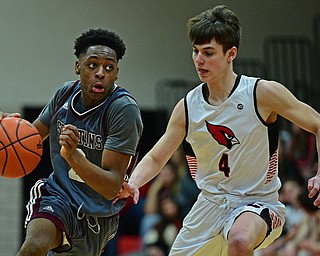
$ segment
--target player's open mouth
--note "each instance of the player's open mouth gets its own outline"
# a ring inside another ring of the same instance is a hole
[[[94,85],[92,89],[94,91],[92,92],[98,93],[102,93],[106,90],[105,89],[102,85],[97,83],[97,84]]]
[[[207,74],[208,72],[208,70],[204,69],[198,69],[198,74],[202,76]]]

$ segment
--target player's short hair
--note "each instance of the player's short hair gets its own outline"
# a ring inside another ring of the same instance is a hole
[[[205,11],[194,17],[189,19],[187,23],[188,32],[189,38],[192,44],[203,44],[208,43],[214,38],[216,42],[222,45],[225,53],[229,49],[234,46],[239,48],[240,44],[241,34],[241,26],[238,18],[235,13],[228,9],[225,5],[220,5]]]
[[[91,29],[85,32],[75,40],[74,48],[75,50],[74,54],[79,59],[80,55],[86,53],[87,49],[92,46],[99,45],[107,46],[115,51],[117,56],[117,60],[120,60],[124,56],[126,48],[125,45],[122,40],[118,35],[113,32],[109,31],[108,30],[99,28],[100,29]]]

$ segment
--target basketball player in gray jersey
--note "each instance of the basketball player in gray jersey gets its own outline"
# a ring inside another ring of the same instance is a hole
[[[99,29],[90,29],[75,40],[75,54],[78,59],[75,64],[75,73],[80,76],[80,80],[67,82],[62,85],[53,96],[49,103],[44,108],[34,123],[43,139],[49,138],[51,159],[54,171],[48,178],[38,180],[30,192],[30,200],[27,205],[26,228],[26,238],[17,255],[32,256],[39,255],[68,255],[97,256],[101,254],[108,241],[113,238],[117,231],[120,211],[124,205],[125,201],[112,202],[118,193],[127,174],[131,169],[135,162],[138,144],[143,129],[140,111],[137,104],[130,94],[123,88],[115,84],[119,71],[118,62],[123,56],[125,52],[125,45],[118,35],[110,31]]]
[[[292,93],[279,83],[236,74],[233,70],[233,61],[237,55],[241,34],[241,27],[237,16],[224,6],[218,6],[189,19],[188,30],[193,50],[192,57],[198,75],[202,83],[189,92],[186,97],[178,102],[173,111],[165,133],[156,144],[145,156],[135,169],[118,198],[123,198],[132,195],[136,204],[139,197],[139,188],[156,176],[184,140],[188,143],[186,147],[187,159],[196,182],[201,191],[197,200],[183,222],[183,226],[171,248],[170,255],[252,256],[255,249],[266,247],[280,235],[285,219],[285,206],[278,201],[278,191],[281,185],[278,175],[277,152],[278,141],[277,120],[279,115],[283,117],[315,135],[318,151],[320,147],[320,115],[311,107],[297,99]],[[314,197],[314,205],[320,208],[320,166],[316,174],[308,181],[309,197]]]

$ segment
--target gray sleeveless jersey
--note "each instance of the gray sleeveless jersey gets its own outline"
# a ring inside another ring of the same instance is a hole
[[[140,111],[135,101],[129,93],[118,85],[109,98],[99,105],[91,109],[85,110],[80,113],[75,109],[74,105],[80,94],[80,81],[71,81],[62,85],[42,111],[39,117],[42,123],[49,127],[50,131],[50,149],[51,159],[54,171],[48,178],[48,182],[53,191],[50,192],[58,191],[64,198],[69,198],[71,204],[81,212],[87,214],[98,216],[111,216],[119,212],[124,205],[125,201],[120,201],[115,204],[107,200],[84,183],[78,175],[73,171],[65,160],[61,157],[60,153],[59,136],[64,125],[71,124],[77,127],[80,133],[80,140],[78,147],[92,163],[101,166],[102,153],[104,149],[108,149],[135,156],[139,140],[142,133],[142,123]]]

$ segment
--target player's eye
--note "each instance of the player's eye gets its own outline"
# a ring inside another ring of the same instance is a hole
[[[206,52],[208,51],[204,52],[204,55],[209,57],[213,55],[213,52]]]
[[[112,71],[114,69],[113,65],[112,65],[108,64],[110,65],[106,65],[105,69],[108,71]]]
[[[106,70],[110,71],[114,69],[113,65],[109,64],[110,65],[106,65]]]
[[[96,68],[97,65],[94,63],[90,63],[88,64],[89,68],[93,69]]]

